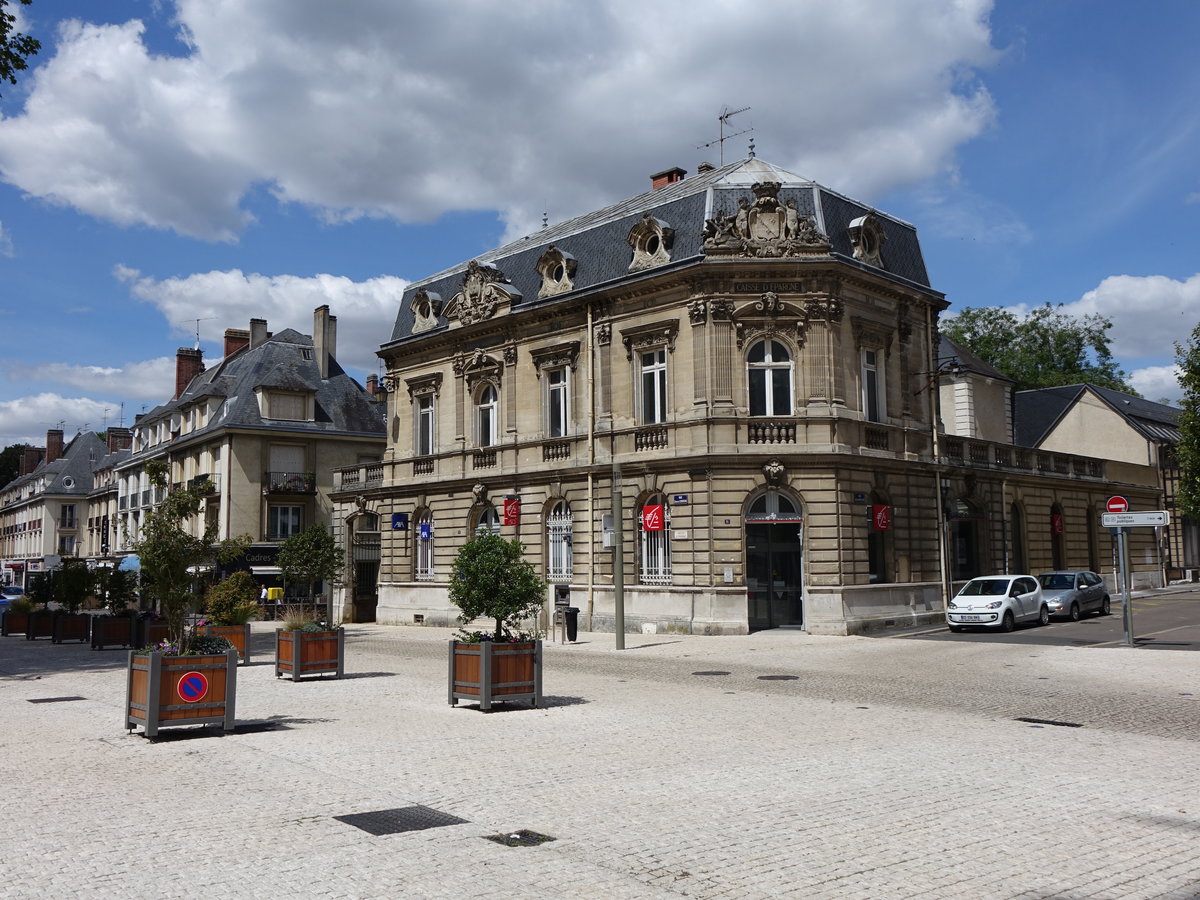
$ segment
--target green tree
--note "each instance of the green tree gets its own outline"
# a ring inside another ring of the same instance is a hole
[[[106,609],[111,613],[117,614],[129,607],[136,598],[137,573],[113,566],[96,569],[96,593]]]
[[[53,598],[69,613],[77,613],[88,596],[95,592],[95,576],[84,560],[75,558],[63,558],[57,571],[53,573],[51,581]]]
[[[277,562],[286,581],[308,584],[308,602],[314,603],[315,584],[319,581],[330,581],[341,576],[344,568],[343,554],[334,541],[328,529],[319,523],[314,523],[302,532],[292,535],[281,544]],[[332,622],[332,597],[326,596],[326,620]]]
[[[1179,371],[1179,382],[1183,392],[1181,405],[1182,411],[1178,420],[1180,439],[1174,450],[1181,474],[1176,500],[1179,511],[1192,517],[1200,517],[1200,323],[1192,332],[1186,345],[1175,344],[1176,360]]]
[[[0,487],[4,487],[16,478],[18,474],[21,460],[25,450],[30,446],[26,444],[16,444],[5,447],[0,453]]]
[[[0,81],[6,81],[16,85],[16,73],[27,69],[27,58],[36,54],[41,48],[40,40],[12,30],[16,22],[16,16],[8,11],[8,0],[0,0]],[[19,0],[22,5],[31,5],[32,0]]]
[[[467,541],[460,549],[453,564],[449,592],[450,600],[463,611],[457,620],[465,626],[477,618],[495,619],[494,641],[506,641],[515,638],[523,621],[537,616],[546,596],[546,585],[537,575],[532,564],[523,558],[523,547],[517,540],[507,541],[495,534],[479,534]]]
[[[1048,303],[1032,310],[1023,318],[1002,307],[967,308],[940,325],[941,332],[1013,380],[1018,390],[1086,383],[1137,395],[1127,381],[1128,375],[1118,367],[1112,356],[1108,331],[1113,325],[1110,320],[1096,313],[1076,318],[1064,312],[1061,303],[1056,307]]]
[[[237,571],[224,580],[208,589],[205,600],[205,612],[215,625],[242,625],[249,621],[259,612],[258,598],[259,589],[249,572]]]

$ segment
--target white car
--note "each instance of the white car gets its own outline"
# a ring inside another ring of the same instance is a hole
[[[1011,633],[1017,622],[1035,622],[1045,626],[1049,621],[1049,610],[1043,599],[1039,582],[1031,575],[998,575],[973,578],[948,602],[946,618],[949,629],[958,633],[967,627],[988,627]]]

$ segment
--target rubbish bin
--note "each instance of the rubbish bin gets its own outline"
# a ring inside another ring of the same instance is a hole
[[[579,608],[575,607],[566,607],[564,610],[567,640],[573,642],[577,642]]]

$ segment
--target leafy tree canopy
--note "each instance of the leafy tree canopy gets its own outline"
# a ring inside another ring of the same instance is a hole
[[[1127,382],[1128,374],[1118,367],[1112,356],[1108,334],[1113,322],[1098,313],[1075,317],[1063,312],[1061,303],[1054,307],[1048,303],[1021,317],[1002,307],[967,308],[939,326],[942,333],[959,345],[969,350],[1015,382],[1017,391],[1085,383],[1138,395]]]
[[[326,527],[315,522],[303,531],[288,538],[281,544],[278,557],[278,563],[284,578],[289,581],[308,584],[309,602],[313,601],[316,582],[332,580],[341,576],[344,565],[343,555]]]
[[[1186,345],[1175,344],[1180,384],[1183,394],[1178,424],[1181,436],[1175,451],[1181,474],[1176,500],[1179,511],[1193,517],[1200,516],[1200,323],[1192,332]]]
[[[16,444],[5,447],[0,453],[0,487],[4,487],[16,478],[20,469],[20,462],[24,452],[30,445],[24,444]]]
[[[40,41],[27,35],[11,31],[17,21],[15,15],[7,10],[9,0],[0,0],[0,82],[5,81],[11,84],[16,84],[16,73],[27,69],[27,58],[37,53],[41,48]],[[33,0],[20,0],[21,5],[30,5]]]
[[[474,536],[461,547],[454,562],[449,590],[449,599],[463,611],[457,620],[465,626],[476,618],[490,618],[496,621],[494,636],[495,641],[511,640],[520,628],[521,622],[537,616],[546,597],[546,586],[536,573],[532,564],[523,558],[523,547],[517,540],[507,541],[497,535],[488,533]]]

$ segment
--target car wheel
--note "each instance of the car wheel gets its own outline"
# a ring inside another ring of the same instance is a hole
[[[1012,611],[1010,610],[1004,613],[1000,627],[1000,630],[1006,633],[1012,632],[1015,627],[1015,620]]]
[[[1108,616],[1111,612],[1111,603],[1109,595],[1105,595],[1102,599],[1098,614],[1102,616]]]
[[[1078,603],[1073,602],[1070,607],[1069,614],[1070,621],[1077,622],[1080,618],[1080,611]]]
[[[1049,624],[1050,619],[1048,607],[1043,604],[1040,609],[1039,618],[1039,625],[1045,626]],[[1073,608],[1076,613],[1077,609]]]

